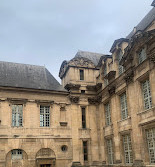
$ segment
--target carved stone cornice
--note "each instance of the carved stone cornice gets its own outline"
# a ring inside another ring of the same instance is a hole
[[[116,86],[114,84],[113,86],[109,86],[108,91],[110,96],[113,96],[111,95],[115,94]]]
[[[69,67],[70,66],[81,67],[91,68],[95,68],[95,67],[94,63],[90,60],[86,58],[82,57],[76,57],[74,58],[68,62]]]
[[[93,97],[88,97],[88,101],[90,105],[91,104],[95,105],[101,102],[102,100],[102,96],[100,95],[101,96]]]
[[[97,91],[102,88],[102,83],[97,83],[95,87],[95,88]]]
[[[70,84],[72,83],[68,84],[65,86],[65,89],[69,90],[68,91],[72,89],[73,90],[79,90],[79,89],[81,85],[79,84]]]
[[[150,55],[149,56],[150,62],[151,60],[154,64],[155,62],[155,53],[153,53]]]
[[[14,98],[7,98],[8,101],[12,104],[24,104],[25,105],[27,103],[28,99]]]
[[[37,106],[42,105],[49,105],[50,106],[54,104],[54,101],[46,100],[35,100],[35,101],[37,104]]]
[[[128,84],[132,82],[133,82],[134,75],[134,71],[132,70],[131,70],[127,73],[126,73],[124,78],[126,82],[126,84]]]
[[[95,91],[96,87],[95,85],[88,85],[86,86],[87,90],[94,91]]]
[[[73,103],[78,103],[79,101],[79,97],[77,96],[70,96],[70,101]]]
[[[107,81],[110,81],[114,79],[115,79],[116,71],[110,71],[104,78],[109,80]]]

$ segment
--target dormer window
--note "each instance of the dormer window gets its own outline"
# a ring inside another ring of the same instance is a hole
[[[84,70],[81,70],[80,68],[80,80],[84,80]]]
[[[118,55],[118,59],[119,65],[118,64],[119,68],[118,66],[119,75],[121,75],[124,71],[124,67],[121,65],[120,64],[121,58],[122,60],[123,54],[121,50],[120,50]]]
[[[142,48],[138,53],[139,64],[143,62],[146,58],[146,49],[144,48]]]

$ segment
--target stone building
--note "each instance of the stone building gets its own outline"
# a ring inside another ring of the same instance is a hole
[[[151,10],[126,38],[122,38],[115,40],[110,50],[111,55],[102,54],[80,51],[78,51],[74,58],[69,61],[64,61],[60,68],[59,76],[63,82],[61,86],[45,67],[32,65],[4,62],[0,62],[0,167],[59,167],[82,166],[98,166],[102,167],[111,166],[119,166],[123,167],[134,166],[138,167],[147,166],[151,167],[155,166],[155,67],[155,4],[153,1]]]

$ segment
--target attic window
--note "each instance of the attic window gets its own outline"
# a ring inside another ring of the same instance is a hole
[[[84,70],[80,70],[80,80],[84,80]]]

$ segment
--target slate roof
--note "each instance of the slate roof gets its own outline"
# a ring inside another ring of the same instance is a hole
[[[101,56],[104,56],[104,54],[90,52],[82,51],[78,51],[75,56],[76,57],[82,57],[87,58],[93,62],[95,66],[97,66]]]
[[[152,6],[154,6],[155,8],[155,0],[154,0],[151,5]]]
[[[24,64],[14,63],[8,62],[4,62],[0,61],[0,86],[10,87],[27,88],[45,90],[64,91],[66,91],[52,75],[44,66],[40,66]]]
[[[142,31],[146,29],[151,23],[151,22],[155,20],[155,7],[153,7],[150,11],[141,21],[135,28],[136,28],[136,33],[138,31]],[[130,39],[131,39],[131,37],[135,34],[134,30],[132,31],[131,31],[129,35],[125,38]]]

